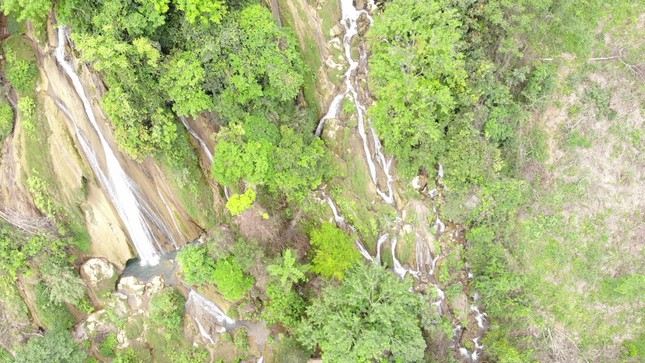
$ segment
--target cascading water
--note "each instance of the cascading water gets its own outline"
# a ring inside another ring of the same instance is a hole
[[[60,26],[58,30],[58,45],[55,51],[55,57],[58,63],[70,79],[78,96],[81,100],[86,114],[99,139],[104,154],[107,170],[102,169],[97,152],[91,148],[89,141],[81,132],[70,112],[66,112],[74,124],[78,140],[92,168],[102,186],[112,201],[134,245],[143,265],[149,264],[153,265],[158,263],[159,255],[155,247],[158,242],[149,224],[144,215],[148,217],[156,227],[163,227],[164,223],[157,216],[151,208],[142,205],[137,197],[136,186],[120,164],[114,152],[102,133],[98,125],[89,100],[86,95],[80,79],[72,66],[66,59],[65,52],[66,40],[65,27]]]
[[[320,121],[316,130],[316,135],[320,137],[326,120],[338,117],[340,106],[343,99],[350,94],[357,113],[359,133],[361,137],[371,179],[376,186],[377,193],[383,198],[386,203],[394,205],[395,201],[392,186],[394,179],[390,173],[391,158],[389,162],[382,153],[380,143],[373,129],[372,131],[375,142],[374,146],[378,164],[383,171],[387,181],[387,193],[381,190],[378,184],[378,177],[373,155],[370,151],[369,141],[366,134],[365,121],[366,108],[361,103],[359,99],[355,84],[354,75],[359,66],[359,62],[355,61],[352,57],[351,50],[351,40],[358,32],[357,22],[361,14],[365,14],[372,23],[372,20],[367,11],[363,10],[359,11],[353,6],[353,0],[341,0],[342,24],[344,28],[345,32],[343,39],[344,54],[349,66],[344,75],[345,90],[335,96],[326,114]],[[366,59],[366,53],[361,49],[361,59]]]
[[[197,326],[201,336],[212,344],[215,344],[215,340],[211,334],[203,325],[200,318],[205,315],[216,322],[221,325],[222,329],[220,333],[224,331],[232,329],[236,326],[236,321],[228,316],[212,301],[205,298],[193,290],[190,290],[186,304],[186,309],[189,309],[193,305],[196,312],[192,314],[194,320]]]
[[[341,104],[345,97],[350,97],[355,107],[358,124],[358,132],[361,138],[364,152],[371,179],[376,188],[376,192],[382,199],[386,203],[396,207],[394,187],[394,178],[391,172],[392,158],[386,158],[382,151],[382,146],[377,134],[367,118],[366,107],[361,103],[355,74],[361,64],[367,65],[367,53],[363,45],[359,41],[359,63],[352,58],[352,38],[358,34],[357,22],[363,13],[367,17],[371,25],[374,21],[366,10],[357,10],[352,0],[340,0],[342,16],[341,23],[345,31],[343,38],[344,55],[349,66],[344,75],[344,90],[334,97],[325,115],[321,119],[316,130],[316,136],[321,136],[325,121],[338,117]],[[399,209],[393,233],[385,233],[378,238],[376,257],[372,258],[361,243],[357,241],[358,248],[365,257],[374,262],[381,263],[381,250],[382,246],[391,234],[391,250],[394,272],[402,278],[407,274],[411,274],[415,278],[420,279],[422,275],[427,276],[431,281],[435,280],[434,275],[440,255],[433,257],[429,247],[422,239],[417,238],[416,259],[418,271],[404,268],[396,256],[397,238],[403,219]],[[475,348],[472,353],[460,346],[458,350],[464,357],[471,361],[477,361],[484,347],[479,342],[484,331],[485,314],[473,309],[480,335],[473,339]],[[436,208],[434,198],[438,196],[444,174],[443,166],[439,163],[437,172],[438,178],[436,182],[437,187],[428,193],[433,200],[433,209],[436,215],[435,226],[437,233],[441,236],[446,230],[446,226],[440,218]],[[445,295],[442,289],[434,283],[429,284],[436,289],[439,300],[433,303],[442,314],[442,305],[445,305]],[[331,198],[325,196],[332,210],[336,223],[340,226],[345,224],[345,220],[341,217],[335,204]],[[380,188],[379,180],[385,180],[386,191]],[[461,331],[461,324],[454,329]],[[372,138],[368,138],[368,129]],[[367,74],[367,67],[362,71]]]
[[[186,128],[189,133],[197,140],[204,153],[207,157],[210,163],[212,164],[213,162],[213,154],[210,150],[207,145],[201,137],[192,129],[188,123],[187,119],[183,116],[179,116],[180,119]]]

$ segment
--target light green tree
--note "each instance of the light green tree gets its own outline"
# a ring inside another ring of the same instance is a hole
[[[177,257],[178,263],[184,274],[184,280],[191,285],[198,285],[212,282],[212,278],[215,268],[215,260],[210,256],[208,254],[207,248],[203,246],[185,246],[178,252]]]
[[[0,4],[0,9],[5,15],[15,14],[16,19],[19,21],[45,19],[52,7],[52,0],[3,0]]]
[[[350,237],[337,227],[329,223],[325,223],[318,229],[312,231],[310,244],[314,247],[314,256],[312,260],[312,271],[326,277],[333,277],[342,280],[347,270],[361,261],[361,255],[356,249]]]
[[[163,69],[163,74],[160,80],[160,86],[168,93],[169,99],[174,102],[173,109],[179,116],[189,116],[196,117],[200,112],[212,109],[214,106],[211,97],[206,94],[202,87],[205,76],[205,72],[195,53],[191,52],[181,52],[169,58],[165,63]]]
[[[226,7],[224,2],[219,0],[173,0],[179,10],[183,11],[188,22],[192,24],[196,23],[198,21],[204,23],[212,22],[213,23],[219,23],[226,13]]]
[[[233,194],[227,202],[226,207],[230,212],[233,216],[237,216],[245,211],[250,208],[255,200],[256,196],[255,189],[249,188],[242,194]]]
[[[230,257],[229,258],[218,260],[213,273],[213,280],[219,290],[226,299],[234,302],[242,299],[255,283],[254,278],[245,274],[242,268],[236,262],[234,258]]]

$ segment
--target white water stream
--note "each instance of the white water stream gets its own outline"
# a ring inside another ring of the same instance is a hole
[[[344,55],[349,66],[344,75],[344,90],[338,93],[332,101],[325,115],[320,121],[316,130],[316,135],[321,136],[326,120],[338,118],[340,107],[345,97],[349,97],[355,106],[358,125],[358,132],[361,138],[364,152],[371,179],[376,188],[376,192],[386,203],[396,207],[394,187],[394,178],[391,172],[393,158],[386,158],[382,150],[382,146],[377,134],[367,117],[366,108],[359,98],[357,79],[355,74],[361,64],[367,65],[367,55],[363,45],[359,43],[359,63],[352,58],[352,38],[359,33],[357,22],[362,13],[366,15],[371,25],[374,21],[366,10],[357,10],[352,0],[340,0],[342,16],[341,23],[345,30],[343,38]],[[357,240],[358,248],[366,258],[377,263],[381,263],[381,252],[382,246],[391,234],[391,251],[394,273],[403,278],[407,273],[418,279],[424,274],[433,279],[439,255],[433,257],[430,248],[422,238],[417,238],[415,255],[418,271],[404,268],[396,256],[397,235],[402,223],[401,211],[397,209],[398,215],[396,226],[392,228],[394,233],[385,233],[378,238],[377,245],[376,258],[372,258],[362,244]],[[461,346],[459,350],[464,357],[473,362],[478,360],[484,347],[479,342],[485,328],[485,313],[481,313],[473,304],[475,317],[479,331],[477,337],[473,339],[475,347],[472,353]],[[433,199],[440,194],[437,187],[428,193],[433,200],[433,207],[436,217],[434,226],[439,236],[446,231],[446,227],[440,218]],[[345,225],[345,219],[340,215],[337,207],[331,198],[325,196],[332,210],[336,223],[340,226]],[[437,291],[439,300],[433,303],[441,311],[441,306],[445,300],[445,295],[442,289],[437,285],[430,283]],[[443,185],[442,180],[444,176],[443,165],[439,164],[437,172],[438,177],[436,183],[438,187]],[[386,190],[380,189],[379,180],[385,180]],[[461,324],[454,329],[461,331]],[[367,136],[368,130],[371,134],[371,139]],[[366,76],[369,70],[363,69]]]
[[[210,150],[207,145],[204,141],[199,135],[199,134],[192,129],[188,123],[187,119],[183,116],[178,116],[190,134],[197,140],[208,159],[211,165],[212,165],[213,161],[213,154]]]
[[[235,325],[236,321],[224,313],[219,306],[212,301],[204,297],[198,293],[194,290],[190,290],[187,305],[189,301],[201,308],[217,321],[217,322],[221,324],[227,329],[230,327]]]
[[[161,228],[165,225],[152,209],[142,205],[137,195],[137,187],[124,170],[111,147],[103,135],[97,122],[89,100],[86,95],[82,84],[71,63],[67,61],[65,53],[66,39],[65,27],[60,26],[58,30],[58,45],[55,51],[55,57],[58,63],[70,79],[78,96],[81,100],[86,114],[99,139],[107,167],[103,169],[100,164],[98,155],[86,138],[81,132],[76,122],[67,109],[66,112],[74,124],[81,147],[98,179],[105,191],[112,201],[134,245],[143,265],[149,264],[153,265],[158,263],[159,255],[155,246],[159,244],[145,215],[151,220],[153,225]]]
[[[364,10],[357,10],[354,5],[352,0],[340,0],[342,16],[341,24],[344,28],[343,45],[345,58],[349,65],[347,70],[344,75],[345,90],[336,95],[332,101],[325,116],[321,119],[316,130],[316,135],[321,136],[325,121],[329,119],[337,118],[343,100],[346,96],[350,95],[355,107],[358,120],[358,128],[362,141],[363,147],[371,178],[376,187],[377,192],[387,204],[395,205],[394,193],[392,187],[394,179],[390,173],[390,168],[392,159],[387,160],[381,150],[381,145],[375,132],[370,126],[373,137],[375,153],[371,153],[369,142],[366,131],[366,107],[360,103],[355,83],[355,73],[359,66],[359,62],[355,61],[352,57],[351,50],[351,41],[354,36],[358,34],[357,20],[364,13],[372,24],[372,19],[368,12]],[[377,162],[385,176],[387,183],[387,193],[381,190],[378,184],[378,178],[376,166]],[[366,53],[361,47],[360,56],[362,61],[366,61]],[[376,164],[374,160],[374,154],[376,154]]]

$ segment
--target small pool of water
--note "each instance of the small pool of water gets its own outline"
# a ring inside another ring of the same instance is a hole
[[[145,283],[149,282],[156,276],[161,275],[164,279],[166,286],[176,286],[180,284],[176,274],[177,268],[176,260],[177,251],[173,251],[160,256],[159,264],[153,266],[149,265],[142,266],[140,258],[135,258],[128,260],[124,269],[120,277],[124,277],[133,276]]]

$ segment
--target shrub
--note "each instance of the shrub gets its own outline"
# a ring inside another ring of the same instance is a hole
[[[27,344],[18,348],[14,360],[15,363],[32,363],[53,362],[82,363],[86,362],[87,354],[73,339],[69,332],[62,330],[47,331],[43,337],[38,336],[29,340]]]
[[[253,277],[247,276],[241,267],[237,264],[233,258],[226,258],[216,262],[213,276],[213,280],[224,297],[231,301],[237,301],[241,299],[255,283]]]
[[[342,280],[346,270],[360,262],[361,257],[360,253],[356,250],[350,236],[335,226],[329,223],[324,223],[320,229],[314,230],[311,234],[311,244],[315,249],[315,255],[313,259],[312,271],[326,277],[333,277]]]
[[[227,208],[233,216],[237,216],[245,211],[250,208],[254,201],[255,201],[256,195],[255,191],[251,188],[249,188],[242,194],[233,194],[226,204]]]
[[[197,285],[212,282],[212,277],[215,270],[215,260],[209,256],[206,247],[202,246],[186,246],[180,250],[177,256],[178,262],[180,267],[184,273],[184,279],[188,284]]]
[[[249,350],[249,341],[248,332],[246,328],[242,327],[236,330],[234,337],[234,343],[238,351],[245,352]]]
[[[270,300],[264,311],[264,319],[270,324],[280,323],[291,330],[296,327],[305,311],[306,303],[303,297],[295,291],[276,284],[270,284],[267,289],[267,294]]]
[[[110,333],[99,346],[99,351],[103,357],[114,357],[116,353],[116,348],[118,344],[118,341],[115,333]]]
[[[18,102],[18,109],[22,117],[23,126],[27,133],[31,136],[35,135],[36,126],[35,124],[36,106],[34,99],[30,97],[21,97]]]
[[[34,89],[38,74],[38,70],[35,63],[31,61],[19,58],[13,49],[7,48],[6,51],[6,61],[7,59],[6,74],[7,78],[13,87],[20,93],[28,93]]]
[[[183,322],[185,300],[181,294],[176,290],[171,288],[169,289],[165,289],[154,296],[150,304],[150,319],[154,324],[173,330],[181,327]]]
[[[75,318],[66,305],[50,301],[50,295],[46,287],[43,283],[39,283],[35,288],[36,298],[36,306],[39,319],[46,329],[58,329],[67,330],[72,328],[75,323]]]
[[[0,103],[0,140],[1,140],[8,136],[11,132],[13,128],[14,118],[14,112],[12,107],[7,103]]]
[[[308,361],[311,355],[308,350],[301,345],[294,337],[284,337],[280,342],[276,352],[276,362],[287,363],[299,363]]]

